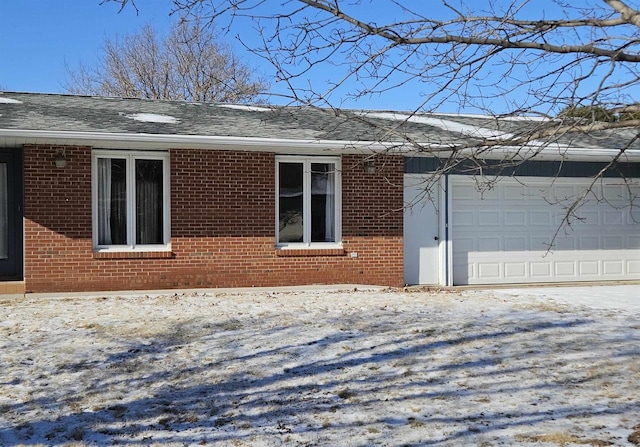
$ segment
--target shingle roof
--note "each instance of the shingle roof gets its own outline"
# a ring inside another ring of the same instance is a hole
[[[473,144],[482,142],[481,136],[492,133],[496,136],[506,133],[517,134],[546,124],[540,120],[515,120],[463,115],[420,115],[409,121],[402,120],[406,115],[394,112],[371,112],[352,110],[342,110],[338,113],[306,107],[256,106],[252,107],[193,103],[177,101],[111,98],[49,94],[0,92],[0,130],[29,131],[83,132],[91,134],[148,135],[181,135],[271,139],[309,140],[355,142],[399,142],[408,139],[430,146],[445,146],[455,144]],[[637,128],[560,137],[555,143],[586,149],[622,149],[638,132]],[[631,148],[640,150],[640,141],[636,141]]]

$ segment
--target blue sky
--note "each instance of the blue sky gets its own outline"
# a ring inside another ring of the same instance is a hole
[[[129,7],[118,14],[119,7],[115,4],[99,5],[100,0],[0,0],[0,90],[54,93],[64,92],[63,86],[67,75],[65,65],[74,66],[80,61],[87,63],[94,61],[105,36],[123,35],[135,31],[147,22],[161,28],[167,27],[171,20],[169,14],[171,2],[167,0],[138,0],[141,12],[136,16],[135,11]]]
[[[166,30],[175,18],[170,15],[173,4],[172,0],[136,0],[139,12],[128,6],[119,13],[119,5],[112,3],[100,4],[100,0],[0,0],[0,90],[51,93],[64,93],[68,71],[67,67],[74,68],[81,62],[90,67],[96,59],[105,38],[125,35],[135,32],[148,23],[158,30]],[[245,62],[253,67],[277,89],[273,79],[273,69],[262,59],[245,51],[234,36],[240,32],[244,41],[257,42],[257,37],[248,32],[252,25],[248,21],[236,20],[234,30],[220,37],[233,46]],[[319,79],[330,78],[331,68],[314,73]]]
[[[111,3],[100,5],[100,0],[0,0],[0,90],[53,93],[62,93],[68,75],[66,66],[73,68],[80,62],[91,67],[105,38],[135,32],[148,22],[160,31],[166,30],[174,19],[169,14],[172,7],[172,0],[135,0],[139,8],[138,16],[130,6],[118,14],[119,5]],[[347,107],[378,109],[411,110],[422,103],[421,93],[430,87],[429,83],[417,81],[383,96],[374,96],[361,101],[342,104]],[[257,42],[257,37],[247,22],[236,22],[230,33],[221,37],[236,48],[238,53],[245,62],[254,67],[271,84],[273,92],[283,91],[284,87],[275,81],[274,70],[270,65],[261,59],[244,51],[234,36],[239,35],[250,44]],[[326,82],[338,76],[335,66],[325,64],[313,71],[308,79],[300,79],[302,85],[312,81],[318,90],[326,89]],[[393,12],[374,0],[363,4],[377,7],[362,10],[372,19],[393,20]],[[522,13],[528,16],[539,16],[552,8],[553,0],[533,0]],[[477,112],[452,101],[437,109],[444,112]],[[332,99],[334,105],[338,105],[348,92],[356,90],[355,84],[349,84],[346,88],[337,92]],[[498,82],[507,82],[499,77],[488,77],[477,90],[493,88]],[[494,103],[486,107],[500,114],[505,107],[503,98],[498,97]],[[471,0],[466,4],[489,4],[506,4],[507,0]],[[404,0],[403,6],[417,5],[424,10],[424,2],[432,0]],[[434,2],[428,13],[433,16],[441,13],[441,2]],[[268,102],[283,103],[277,98],[270,98]],[[585,5],[594,0],[585,0]]]

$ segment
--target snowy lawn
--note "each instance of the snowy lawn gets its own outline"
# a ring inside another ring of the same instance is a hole
[[[439,292],[367,291],[313,291],[305,292],[190,294],[126,297],[0,299],[0,445],[164,445],[285,446],[522,445],[527,446],[632,445],[633,433],[640,430],[640,315],[634,310],[596,309],[553,301],[543,296],[490,291]]]

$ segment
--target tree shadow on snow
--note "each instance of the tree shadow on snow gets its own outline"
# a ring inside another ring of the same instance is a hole
[[[76,441],[89,444],[226,443],[233,441],[251,443],[260,440],[267,445],[295,444],[308,445],[344,442],[350,446],[382,443],[426,445],[454,441],[472,443],[507,429],[544,427],[556,420],[593,415],[623,415],[637,410],[633,401],[608,401],[594,409],[594,402],[572,401],[569,397],[583,387],[602,386],[624,372],[597,367],[617,360],[607,358],[610,339],[600,336],[592,320],[541,312],[521,311],[517,318],[497,320],[481,317],[462,328],[427,316],[414,315],[405,330],[390,315],[369,324],[366,314],[356,318],[352,326],[329,321],[310,322],[293,321],[281,322],[275,314],[258,321],[239,318],[214,325],[203,319],[139,340],[121,340],[120,349],[95,359],[68,364],[58,372],[77,381],[51,380],[51,395],[3,406],[0,415],[0,443],[53,444]],[[633,352],[633,340],[629,340],[628,351]],[[588,343],[580,340],[592,333]]]

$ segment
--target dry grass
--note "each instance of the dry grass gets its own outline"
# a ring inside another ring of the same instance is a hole
[[[524,310],[543,312],[566,313],[570,311],[568,307],[564,305],[549,301],[541,302],[517,302],[517,297],[515,300],[514,308]]]
[[[551,443],[561,446],[565,446],[571,444],[595,446],[596,447],[603,447],[613,445],[613,443],[608,441],[596,439],[591,439],[579,437],[570,433],[560,432],[556,432],[554,433],[536,435],[526,435],[518,434],[514,436],[515,440],[521,442],[536,443],[540,442]]]
[[[21,301],[0,308],[0,419],[10,421],[0,429],[0,445],[64,445],[71,447],[120,444],[133,445],[259,445],[270,447],[285,445],[470,445],[481,446],[546,444],[607,446],[625,441],[640,415],[634,403],[640,373],[639,336],[635,314],[614,316],[563,307],[525,296],[504,301],[484,292],[456,294],[384,292],[370,293],[297,293],[146,297]]]

